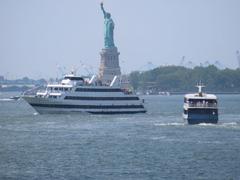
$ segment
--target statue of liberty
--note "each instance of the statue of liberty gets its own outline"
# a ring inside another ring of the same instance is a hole
[[[101,8],[103,12],[105,21],[104,22],[105,27],[104,28],[104,44],[105,48],[110,48],[115,47],[114,42],[114,23],[111,17],[111,14],[105,11],[103,5],[103,1],[101,4]]]

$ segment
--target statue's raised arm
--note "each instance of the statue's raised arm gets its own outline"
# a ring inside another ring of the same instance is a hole
[[[105,11],[103,6],[103,2],[101,2],[101,9],[103,12],[105,18],[106,15],[106,11]]]

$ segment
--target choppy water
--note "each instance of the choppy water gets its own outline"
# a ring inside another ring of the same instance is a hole
[[[69,179],[128,180],[183,179],[240,180],[240,95],[219,95],[220,110],[219,125],[208,125],[204,124],[191,126],[183,124],[182,115],[183,96],[146,96],[146,106],[148,110],[148,114],[127,115],[39,115],[23,101],[10,101],[5,98],[10,94],[2,93],[0,98],[0,179]]]

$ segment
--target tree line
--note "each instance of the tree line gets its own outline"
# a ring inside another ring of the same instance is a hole
[[[206,87],[206,91],[211,92],[219,92],[240,93],[240,68],[236,69],[237,70],[225,68],[227,69],[219,69],[213,65],[209,65],[208,67],[204,67],[198,66],[192,69],[180,66],[163,66],[156,68],[152,70],[142,72],[138,71],[133,71],[135,72],[130,73],[129,78],[131,84],[135,90],[141,91],[145,91],[150,89],[153,90],[158,91],[181,92],[196,91],[195,85],[201,81]]]

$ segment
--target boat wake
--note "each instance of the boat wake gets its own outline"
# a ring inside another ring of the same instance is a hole
[[[230,122],[228,123],[224,123],[220,125],[227,126],[235,126],[239,124],[236,122]]]
[[[0,101],[14,101],[14,99],[6,98],[2,98],[4,99],[0,99]]]
[[[232,128],[240,128],[240,124],[239,124],[236,122],[230,122],[228,123],[217,123],[219,124],[204,123],[198,124],[198,126],[211,127],[217,127]]]
[[[221,127],[232,128],[240,128],[240,124],[239,124],[236,122],[230,122],[228,123],[224,123],[220,124]]]
[[[240,127],[240,124],[236,123],[238,122],[230,122],[228,123],[217,123],[219,124],[204,123],[196,124],[196,126],[205,127]],[[156,123],[153,125],[158,126],[183,126],[187,124],[183,123],[180,123],[175,122],[171,123]]]
[[[158,126],[183,126],[186,124],[182,123],[176,123],[172,122],[174,123],[156,123],[153,125]]]
[[[152,137],[149,139],[154,140],[166,140],[168,138],[165,136],[161,136],[159,137]]]
[[[217,124],[205,123],[202,123],[198,124],[198,126],[217,126]]]

